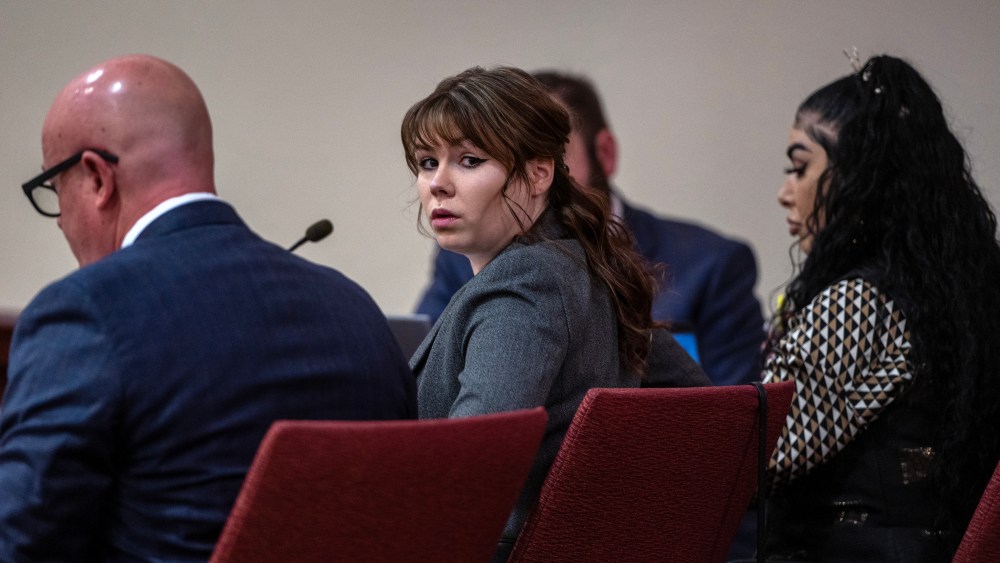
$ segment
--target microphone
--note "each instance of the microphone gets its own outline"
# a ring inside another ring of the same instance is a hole
[[[330,220],[326,219],[321,219],[307,228],[305,235],[288,249],[290,253],[306,242],[317,242],[325,238],[333,232],[334,226]]]

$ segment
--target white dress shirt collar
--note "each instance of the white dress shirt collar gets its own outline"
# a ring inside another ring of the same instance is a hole
[[[621,199],[617,195],[613,190],[611,193],[612,216],[620,220],[624,221],[624,207]]]
[[[169,211],[186,204],[197,201],[206,200],[219,199],[217,195],[207,192],[196,192],[174,197],[163,201],[138,219],[128,231],[122,241],[121,248],[125,248],[132,245],[145,228],[155,220]]]

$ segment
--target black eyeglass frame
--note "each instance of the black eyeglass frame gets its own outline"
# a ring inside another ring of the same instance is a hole
[[[93,152],[109,163],[118,163],[119,157],[107,151],[100,149],[88,148],[79,151],[66,159],[54,165],[28,181],[22,184],[22,189],[36,211],[44,216],[51,217],[59,217],[61,212],[54,213],[48,212],[42,209],[35,200],[33,193],[36,188],[45,188],[56,192],[56,188],[47,181],[78,163],[82,158],[85,152]]]

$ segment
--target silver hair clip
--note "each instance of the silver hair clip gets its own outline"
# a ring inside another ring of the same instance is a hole
[[[847,48],[843,50],[844,55],[846,56],[852,68],[856,73],[862,71],[862,65],[857,47],[855,45],[849,52]]]
[[[844,54],[848,59],[850,64],[855,73],[859,73],[862,81],[864,82],[868,82],[871,73],[870,69],[864,67],[861,61],[857,47],[853,47],[849,52],[847,49],[842,50]],[[881,88],[876,88],[875,92],[876,94],[881,93]]]

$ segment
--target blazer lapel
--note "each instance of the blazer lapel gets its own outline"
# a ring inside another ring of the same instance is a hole
[[[475,278],[467,282],[453,295],[448,304],[414,353],[409,363],[411,369],[417,378],[422,371],[427,361],[430,350],[440,330],[442,322],[448,315],[453,303],[457,302],[468,286]]]

